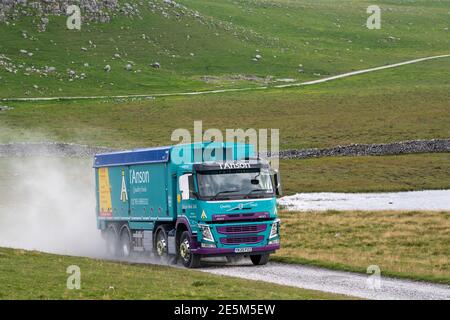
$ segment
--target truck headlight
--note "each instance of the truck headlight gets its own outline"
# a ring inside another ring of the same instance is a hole
[[[273,224],[272,225],[271,231],[270,232],[269,239],[273,238],[279,235],[279,230],[280,220],[275,220]]]
[[[280,240],[278,239],[273,239],[275,240],[270,240],[268,241],[268,245],[277,244],[281,243],[280,242]]]
[[[214,242],[214,238],[213,237],[209,226],[207,225],[199,225],[200,230],[201,228],[203,240]]]

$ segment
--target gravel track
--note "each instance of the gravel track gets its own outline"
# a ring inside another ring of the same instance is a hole
[[[200,91],[167,93],[147,94],[124,95],[110,96],[105,95],[103,96],[71,96],[49,97],[44,97],[28,98],[24,97],[8,98],[0,98],[0,101],[53,101],[76,100],[107,99],[120,98],[120,99],[129,98],[151,98],[177,96],[191,96],[208,94],[223,93],[246,91],[263,90],[274,88],[282,88],[299,87],[319,84],[336,80],[353,76],[387,69],[400,67],[406,65],[418,63],[431,60],[446,58],[450,57],[450,53],[445,55],[431,56],[401,62],[377,67],[359,70],[345,73],[320,79],[304,82],[299,82],[281,85],[256,87],[223,89],[215,90]]]
[[[322,268],[276,263],[270,263],[264,266],[254,266],[249,262],[246,261],[238,264],[226,266],[211,266],[200,269],[201,271],[219,275],[231,276],[253,280],[257,280],[279,284],[352,296],[366,299],[399,300],[450,300],[450,286],[384,277],[380,277],[379,286],[376,286],[377,282],[372,280],[374,276],[355,273],[339,271],[334,271]]]

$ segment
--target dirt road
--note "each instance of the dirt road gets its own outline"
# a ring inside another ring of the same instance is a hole
[[[372,274],[362,274],[339,271],[334,271],[321,268],[298,265],[292,265],[277,263],[270,263],[265,266],[253,266],[250,261],[243,260],[243,262],[238,264],[226,266],[222,265],[210,265],[200,270],[210,273],[268,282],[284,285],[335,293],[358,297],[367,299],[412,300],[418,299],[423,300],[433,299],[450,300],[450,286],[390,278],[382,276],[378,278]]]

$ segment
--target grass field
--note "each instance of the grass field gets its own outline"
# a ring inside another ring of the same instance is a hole
[[[192,12],[198,9],[201,19],[188,14],[176,19],[174,9],[166,8],[171,18],[165,18],[160,11],[152,12],[147,6],[141,7],[141,18],[114,17],[110,24],[92,24],[75,33],[65,29],[63,17],[52,17],[47,31],[38,34],[31,19],[22,19],[8,26],[0,24],[0,30],[6,39],[0,43],[0,52],[24,64],[42,65],[51,63],[64,73],[68,67],[87,74],[86,80],[68,81],[67,75],[42,77],[34,75],[26,76],[21,71],[14,75],[0,69],[0,97],[23,96],[24,89],[31,96],[121,94],[167,92],[261,85],[260,81],[235,80],[236,74],[256,76],[262,79],[268,76],[294,78],[299,81],[425,56],[448,53],[447,18],[450,1],[417,2],[384,1],[378,2],[383,11],[383,26],[381,30],[368,30],[364,25],[368,1],[276,1],[180,1]],[[76,142],[125,148],[171,144],[171,132],[178,127],[192,129],[194,120],[203,120],[203,128],[280,128],[281,149],[334,146],[338,144],[363,143],[379,143],[415,139],[449,138],[450,134],[449,117],[450,59],[442,59],[359,76],[310,87],[221,94],[204,96],[159,98],[152,100],[118,100],[8,103],[14,110],[0,112],[0,142],[43,140]],[[20,49],[31,46],[41,49],[31,57],[20,55]],[[132,59],[141,72],[124,71],[123,64]],[[157,59],[163,67],[156,71],[147,65]],[[216,77],[213,83],[198,80],[205,75]],[[251,61],[257,50],[264,58],[258,62]],[[113,67],[112,72],[104,73],[103,66],[108,63]],[[21,35],[21,29],[30,33],[26,40]],[[118,52],[122,58],[112,60],[113,55]],[[89,47],[89,40],[97,44],[96,48]],[[149,33],[151,38],[142,39],[142,34]],[[40,89],[36,90],[31,86],[38,82]],[[297,71],[302,63],[303,73]],[[88,47],[86,53],[80,47]]]
[[[309,159],[297,160],[298,159],[280,161],[280,168],[282,176],[283,191],[286,195],[302,192],[368,192],[401,191],[440,189],[450,189],[450,154],[445,153],[437,154],[416,154],[392,156],[339,157]]]
[[[229,277],[212,275],[202,272],[161,266],[112,262],[87,258],[63,256],[42,253],[34,251],[29,251],[0,248],[0,299],[154,299],[250,299],[254,300],[267,299],[343,299],[348,298],[344,296],[260,282]],[[66,286],[68,275],[65,270],[71,265],[76,265],[80,267],[81,275],[81,290],[69,290]]]
[[[120,147],[154,146],[168,144],[173,130],[177,128],[186,128],[193,132],[193,120],[203,120],[203,129],[216,128],[223,130],[227,128],[280,128],[280,148],[324,147],[352,143],[378,143],[414,139],[446,138],[450,136],[450,126],[447,120],[450,115],[450,94],[448,78],[449,72],[442,69],[450,70],[450,59],[403,67],[399,69],[359,76],[313,87],[257,92],[233,93],[191,97],[175,97],[136,101],[91,101],[8,103],[16,109],[0,113],[1,132],[0,142],[43,139]]]
[[[327,212],[281,212],[282,226],[282,249],[277,252],[273,259],[278,261],[313,265],[342,270],[361,272],[365,273],[368,265],[378,265],[381,270],[380,274],[450,284],[450,239],[448,235],[450,228],[450,212],[347,212],[329,211]]]
[[[317,79],[325,76],[427,56],[449,53],[448,20],[450,1],[378,1],[383,13],[381,30],[368,30],[365,26],[367,6],[374,3],[363,0],[341,1],[322,0],[318,1],[240,1],[182,0],[184,13],[176,18],[177,9],[158,0],[158,6],[165,9],[168,19],[159,9],[153,10],[146,4],[140,5],[140,17],[114,16],[110,24],[85,24],[80,32],[65,29],[65,18],[51,16],[47,32],[38,33],[33,18],[23,18],[8,24],[0,24],[1,37],[0,52],[22,66],[13,74],[0,67],[0,97],[130,94],[215,89],[225,87],[248,87],[275,84],[277,78],[289,78],[299,81]],[[447,119],[450,115],[450,59],[442,59],[354,77],[310,87],[243,92],[190,97],[176,97],[137,101],[127,100],[73,101],[17,103],[5,102],[15,110],[0,112],[0,142],[31,140],[68,141],[125,148],[169,144],[172,130],[178,128],[191,128],[194,120],[203,120],[204,128],[280,128],[281,149],[330,146],[353,143],[378,143],[414,139],[449,138],[450,128]],[[32,65],[39,68],[49,65],[56,67],[57,73],[46,76],[25,72]],[[67,69],[86,74],[86,79],[69,81]],[[132,60],[133,71],[126,71],[123,66]],[[22,48],[34,53],[32,57],[19,53]],[[150,63],[161,62],[161,69],[150,68]],[[251,61],[258,52],[263,57],[259,62]],[[111,64],[112,72],[104,72],[103,66]],[[268,76],[273,76],[272,82],[264,83]],[[205,76],[212,77],[209,82],[201,79]],[[21,35],[25,29],[27,38]]]
[[[381,30],[368,30],[365,25],[368,15],[365,10],[373,2],[366,0],[337,1],[327,0],[281,1],[183,0],[177,1],[187,7],[182,11],[158,0],[152,2],[159,8],[152,11],[148,3],[131,0],[127,2],[138,4],[140,15],[134,17],[114,16],[109,24],[82,24],[81,31],[66,30],[66,17],[49,16],[50,21],[46,32],[37,32],[36,19],[31,17],[19,19],[8,25],[0,24],[1,35],[0,52],[19,66],[17,73],[7,72],[5,68],[0,68],[0,97],[82,95],[147,93],[225,87],[260,86],[266,77],[305,80],[399,61],[420,56],[448,53],[449,44],[448,29],[448,17],[449,1],[377,1],[383,12]],[[56,72],[45,76],[33,72],[27,76],[25,69],[32,66],[42,69],[45,65],[56,67]],[[69,81],[67,68],[87,75],[84,80]],[[256,81],[239,80],[236,75],[256,76]],[[162,69],[155,70],[149,65],[158,60]],[[126,71],[123,66],[132,61],[133,71]],[[107,63],[113,68],[109,73],[102,70]],[[202,76],[213,76],[214,81],[203,81]],[[19,51],[26,50],[33,53],[32,58]],[[252,60],[257,53],[263,57],[257,62]],[[22,31],[27,31],[27,38],[22,37]],[[121,58],[112,58],[118,53]]]

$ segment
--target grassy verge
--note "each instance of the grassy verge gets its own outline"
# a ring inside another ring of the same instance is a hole
[[[282,181],[285,194],[291,194],[301,192],[373,192],[396,191],[405,191],[431,189],[450,189],[450,153],[440,153],[438,154],[417,154],[389,156],[341,157],[322,158],[298,160],[280,160],[280,167],[282,175]]]
[[[365,273],[369,265],[379,265],[382,275],[392,276],[450,284],[450,239],[448,235],[450,228],[450,212],[344,212],[330,211],[325,213],[311,212],[281,212],[282,226],[282,249],[272,258],[276,261],[314,265],[328,268],[360,272]]]
[[[258,281],[246,280],[230,277],[212,275],[201,272],[160,266],[112,262],[86,258],[62,256],[29,251],[0,248],[0,299],[7,299],[341,299],[346,297],[338,295],[271,284]],[[81,273],[81,290],[69,290],[66,286],[68,275],[65,269],[71,265],[76,265],[80,267]]]

